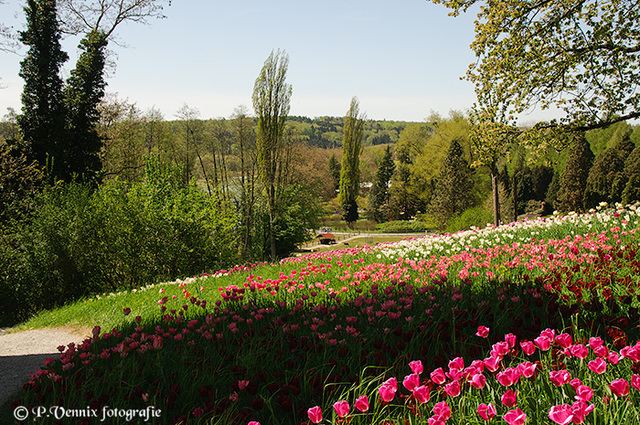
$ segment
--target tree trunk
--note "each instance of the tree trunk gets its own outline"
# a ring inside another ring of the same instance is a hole
[[[500,225],[500,209],[498,189],[497,172],[492,170],[491,175],[492,188],[493,198],[494,220],[494,225]]]
[[[274,261],[276,260],[276,247],[274,230],[275,208],[275,186],[272,184],[269,189],[269,225],[270,251],[271,260]]]

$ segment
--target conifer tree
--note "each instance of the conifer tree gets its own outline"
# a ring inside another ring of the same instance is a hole
[[[67,110],[67,116],[68,146],[65,153],[65,174],[70,177],[74,175],[83,176],[92,181],[101,170],[101,161],[99,156],[102,146],[102,142],[96,128],[99,118],[98,107],[103,97],[106,84],[103,77],[105,62],[105,52],[107,41],[105,34],[99,31],[91,31],[81,42],[79,47],[83,50],[69,79],[64,91],[64,99]]]
[[[582,211],[585,207],[585,193],[589,171],[593,163],[594,156],[591,150],[590,146],[583,133],[575,135],[569,146],[570,152],[568,160],[560,179],[560,186],[558,196],[558,209],[562,211]]]
[[[458,140],[452,140],[435,185],[433,197],[430,206],[430,211],[438,223],[443,227],[453,217],[460,214],[470,207],[474,205],[473,188],[473,172],[464,156],[463,150]]]
[[[390,197],[390,193],[389,192],[391,180],[395,171],[395,164],[393,160],[393,155],[389,146],[387,146],[376,173],[376,178],[370,191],[368,199],[370,215],[377,222],[381,222],[388,219],[388,214],[385,214],[381,209],[382,206],[389,203]]]
[[[640,147],[636,147],[629,156],[626,161],[624,171],[626,181],[622,196],[622,203],[626,205],[635,201],[640,201]]]
[[[27,0],[27,4],[24,8],[27,20],[27,27],[25,31],[20,32],[19,40],[30,48],[21,64],[20,75],[25,81],[22,96],[22,113],[17,120],[20,127],[29,157],[43,166],[47,164],[56,176],[59,167],[57,163],[64,150],[66,137],[65,131],[66,115],[63,99],[63,83],[60,73],[61,66],[68,59],[68,55],[61,49],[60,40],[61,34],[58,24],[55,0]]]
[[[359,111],[359,104],[357,98],[353,97],[351,101],[350,108],[345,118],[343,130],[344,135],[339,194],[339,202],[342,207],[344,220],[350,225],[358,219],[359,215],[356,200],[359,194],[360,183],[359,157],[362,150],[362,141],[364,126],[364,120]]]
[[[626,184],[626,180],[624,170],[625,166],[625,162],[635,148],[628,135],[613,146],[605,150],[596,157],[588,175],[586,190],[587,207],[593,207],[602,202],[616,203],[622,201],[622,193]]]

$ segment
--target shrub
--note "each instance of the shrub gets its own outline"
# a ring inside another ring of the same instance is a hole
[[[182,185],[156,162],[149,162],[146,182],[130,184],[118,181],[111,182],[94,191],[82,184],[61,184],[46,188],[30,200],[32,211],[27,219],[17,220],[7,227],[0,241],[0,265],[3,271],[0,284],[0,296],[4,305],[0,306],[0,325],[13,324],[41,309],[49,308],[96,293],[126,290],[148,284],[225,268],[237,261],[235,215],[225,203],[200,191],[195,184]]]
[[[424,222],[418,221],[407,221],[399,220],[397,221],[392,221],[378,224],[377,227],[380,232],[385,233],[411,233],[424,232],[428,229]]]
[[[493,223],[493,213],[481,206],[472,208],[468,209],[458,216],[457,216],[452,219],[447,227],[447,232],[453,233],[462,230],[467,230],[471,227],[484,227],[488,223]]]

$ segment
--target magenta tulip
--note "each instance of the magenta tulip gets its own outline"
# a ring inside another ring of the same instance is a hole
[[[335,411],[339,418],[343,418],[347,416],[349,412],[350,408],[349,403],[346,401],[342,400],[335,403],[334,403],[333,407]]]
[[[390,402],[395,396],[397,389],[397,381],[395,377],[389,379],[383,383],[379,389],[379,393],[381,397],[384,402]]]
[[[423,366],[421,361],[419,360],[415,361],[413,361],[409,363],[409,366],[414,374],[416,374],[420,375],[423,371]]]
[[[488,405],[481,403],[478,407],[477,413],[486,421],[490,421],[497,413],[495,408],[493,404],[489,403]]]
[[[563,405],[558,405],[551,407],[548,413],[548,417],[554,422],[560,425],[566,425],[572,422],[573,417],[572,408],[567,404],[561,404]]]
[[[628,395],[629,393],[629,383],[624,379],[615,379],[609,386],[609,387],[614,394],[619,397],[623,397]]]
[[[367,396],[365,395],[364,395],[357,398],[354,404],[356,408],[357,409],[361,412],[365,412],[368,411],[369,407],[369,401]]]
[[[314,406],[316,407],[309,408],[307,412],[309,420],[313,423],[316,424],[320,423],[322,420],[322,412],[320,407],[318,406]]]
[[[413,395],[415,397],[417,401],[421,403],[425,403],[429,400],[430,396],[430,392],[427,386],[420,386],[414,390]]]
[[[502,403],[507,407],[512,407],[516,405],[517,403],[517,391],[512,390],[508,390],[502,395],[501,399]]]
[[[597,374],[601,374],[605,372],[606,372],[607,366],[606,361],[605,361],[601,358],[596,358],[596,359],[589,362],[588,364],[588,368],[593,372]]]
[[[526,420],[526,414],[522,412],[521,408],[516,408],[516,409],[509,411],[503,415],[503,419],[510,425],[523,425]]]

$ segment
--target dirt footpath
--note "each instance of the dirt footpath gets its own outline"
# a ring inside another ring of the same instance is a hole
[[[56,348],[61,345],[67,345],[71,342],[79,343],[92,333],[70,328],[51,328],[9,333],[0,332],[0,405],[2,405],[30,379],[30,373],[43,367],[43,361],[48,357],[58,358],[60,353]]]

